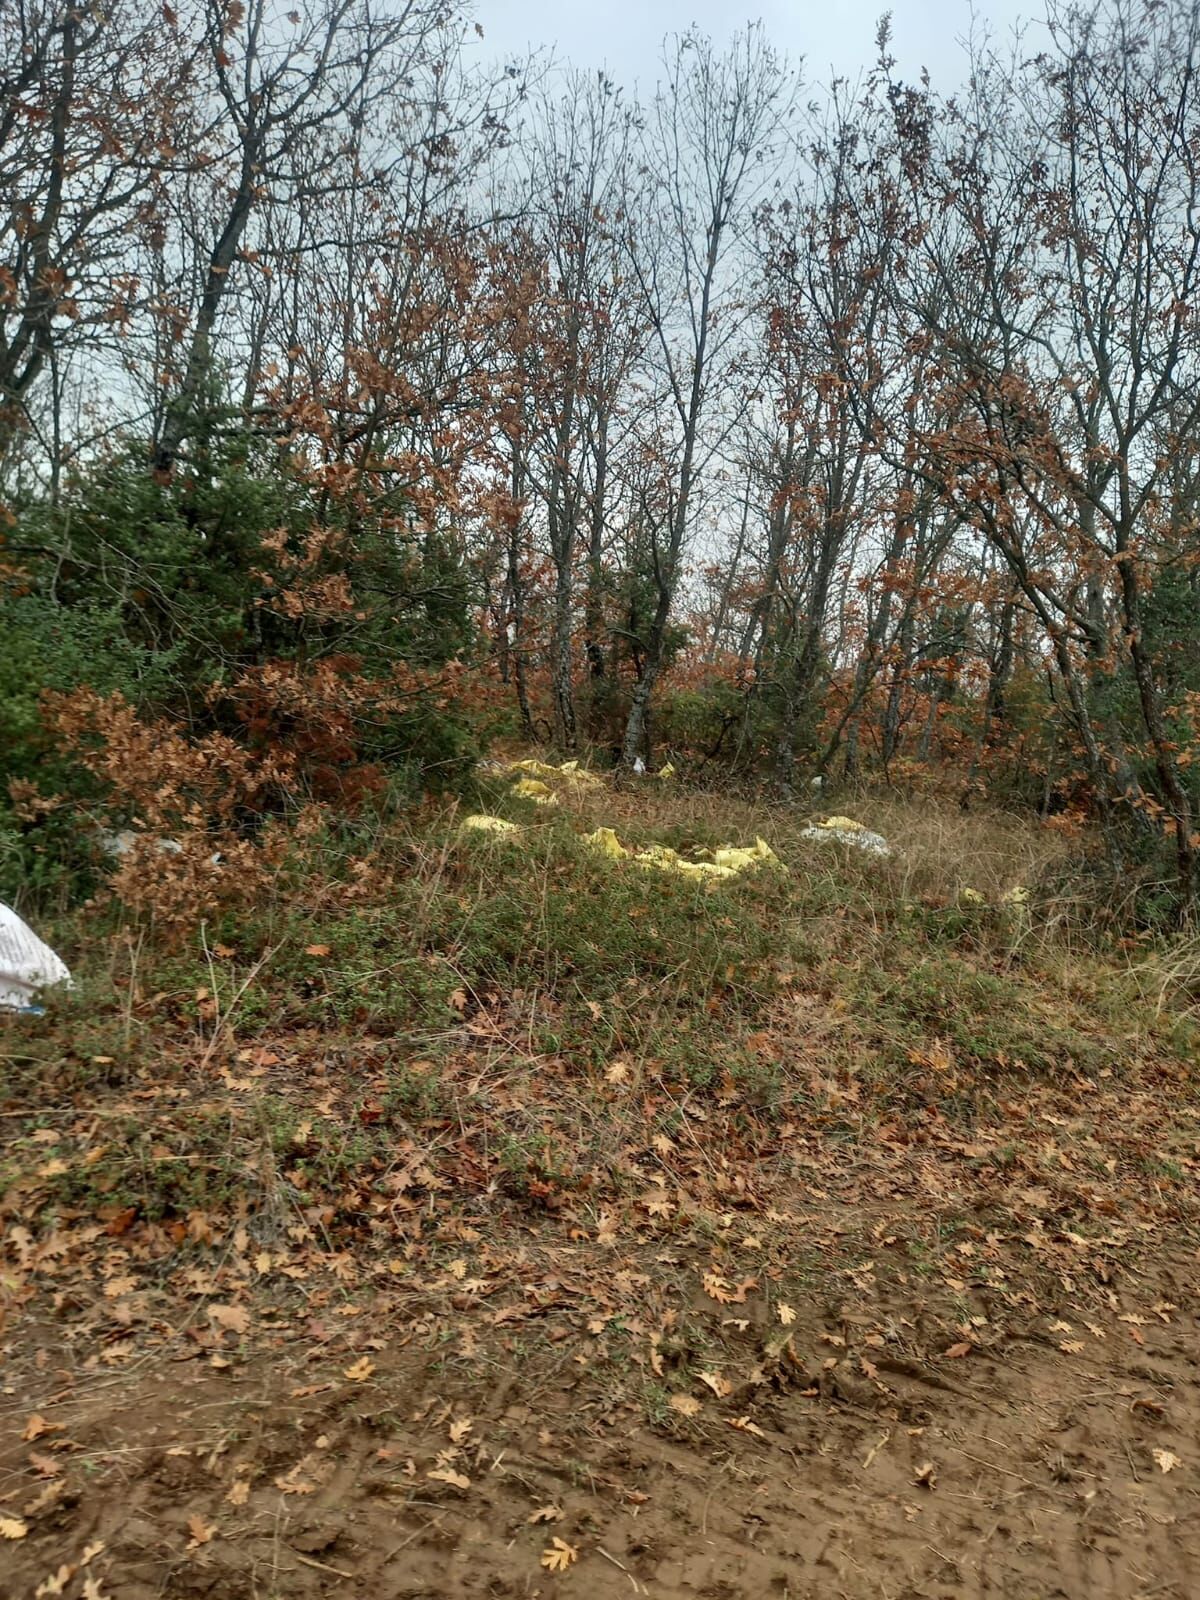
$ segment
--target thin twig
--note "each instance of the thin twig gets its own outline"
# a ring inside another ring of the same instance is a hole
[[[288,1553],[305,1566],[332,1574],[347,1579],[355,1578],[355,1574],[307,1556],[297,1551],[292,1547],[286,1546]]]
[[[968,1459],[993,1471],[1013,1477],[1028,1486],[1039,1491],[1043,1486],[1037,1484],[1020,1473],[979,1457],[957,1446],[950,1445],[949,1448]]]

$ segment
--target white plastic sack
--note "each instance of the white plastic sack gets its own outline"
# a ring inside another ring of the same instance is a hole
[[[868,829],[854,819],[842,816],[834,816],[821,823],[811,824],[801,830],[800,837],[828,843],[830,840],[850,845],[865,852],[886,857],[892,854],[888,841],[881,835]]]
[[[0,1007],[22,1011],[33,1009],[38,990],[59,983],[71,984],[69,970],[55,952],[39,938],[10,907],[0,901]]]

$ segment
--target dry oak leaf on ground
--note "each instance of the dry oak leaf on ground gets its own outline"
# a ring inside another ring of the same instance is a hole
[[[431,1480],[445,1483],[462,1491],[468,1490],[471,1486],[471,1480],[467,1476],[448,1468],[434,1469],[427,1472],[426,1477]]]

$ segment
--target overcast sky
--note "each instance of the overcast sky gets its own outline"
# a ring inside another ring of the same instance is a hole
[[[695,23],[715,40],[724,41],[747,22],[761,19],[771,42],[794,59],[805,58],[805,82],[826,84],[834,73],[856,79],[873,58],[876,23],[882,11],[891,10],[893,18],[893,51],[903,76],[911,78],[927,66],[936,86],[949,91],[964,77],[960,41],[971,28],[974,8],[977,29],[983,23],[999,44],[1007,46],[1015,22],[1041,9],[1034,0],[943,0],[833,0],[760,0],[746,5],[739,0],[505,0],[476,0],[474,15],[486,34],[481,53],[520,57],[529,47],[552,48],[560,62],[588,69],[604,67],[622,86],[653,88],[662,39]]]

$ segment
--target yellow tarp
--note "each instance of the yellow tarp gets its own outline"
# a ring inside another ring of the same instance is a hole
[[[584,843],[610,859],[628,859],[635,865],[648,869],[665,871],[696,879],[728,878],[752,867],[769,864],[782,868],[782,864],[766,842],[758,837],[753,846],[738,847],[732,845],[718,848],[712,852],[712,859],[688,860],[669,847],[655,844],[637,852],[622,845],[613,829],[603,827],[584,837]]]

